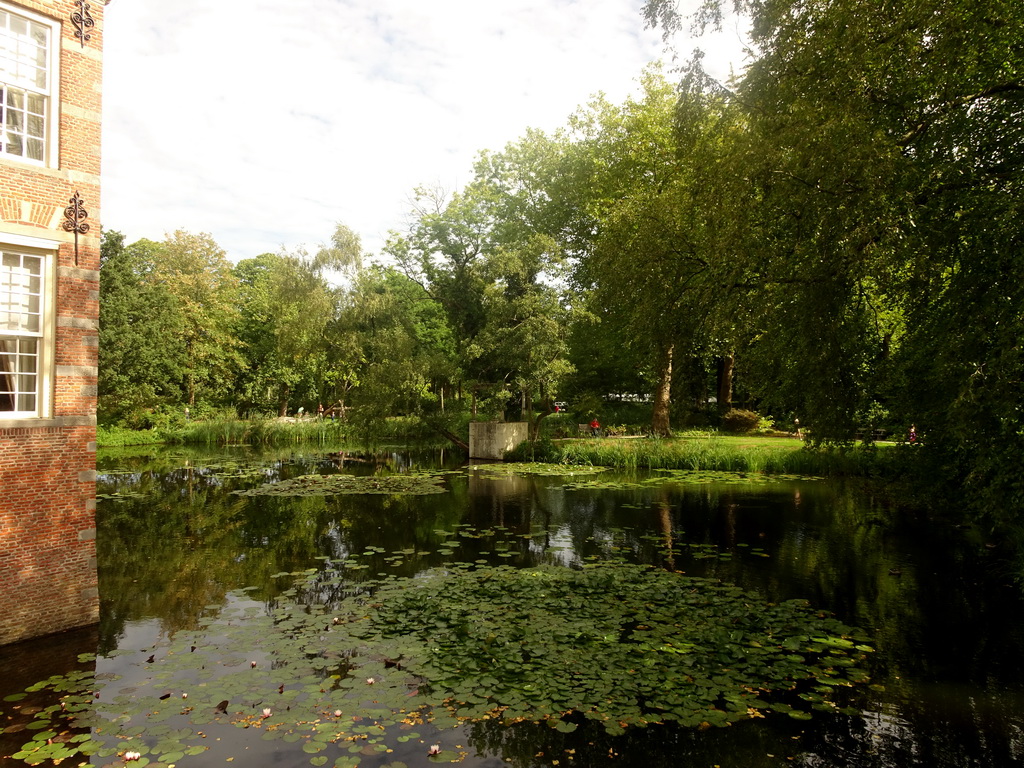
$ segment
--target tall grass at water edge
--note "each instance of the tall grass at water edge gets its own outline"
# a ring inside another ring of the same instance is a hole
[[[422,443],[431,440],[439,441],[437,434],[428,429],[417,419],[393,417],[362,424],[313,418],[299,420],[261,419],[246,420],[227,418],[198,421],[166,432],[166,442],[202,445],[283,445],[293,443],[308,443],[331,444],[352,441],[367,445]]]
[[[596,440],[571,441],[555,446],[554,454],[549,460],[566,464],[605,466],[624,469],[668,469],[811,475],[886,475],[889,464],[888,450],[862,447],[813,449],[808,447],[738,444],[712,437],[698,439]]]
[[[334,443],[342,441],[351,436],[353,432],[351,425],[316,419],[294,422],[266,419],[244,420],[229,418],[220,418],[145,430],[133,430],[115,426],[98,426],[97,431],[97,444],[104,447],[156,444],[227,445],[281,445],[297,442]]]

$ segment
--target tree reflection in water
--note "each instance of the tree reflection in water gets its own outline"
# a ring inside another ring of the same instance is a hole
[[[20,668],[39,678],[69,670],[78,651],[108,652],[199,628],[202,617],[218,611],[234,588],[257,587],[249,596],[271,607],[288,584],[276,574],[313,568],[359,552],[369,571],[411,576],[454,559],[526,566],[547,562],[577,567],[593,558],[619,556],[731,582],[775,600],[804,598],[875,638],[874,689],[860,694],[860,717],[816,715],[809,723],[777,717],[704,731],[652,726],[614,737],[587,726],[567,735],[543,725],[482,722],[468,726],[458,739],[470,747],[463,765],[672,765],[854,767],[873,768],[998,766],[1024,763],[1023,623],[1020,592],[1005,583],[1003,563],[972,532],[909,515],[856,487],[822,482],[787,482],[768,485],[718,484],[567,490],[559,477],[492,478],[469,472],[451,476],[449,493],[433,496],[379,496],[239,497],[230,491],[312,472],[401,472],[437,464],[433,456],[397,453],[354,461],[299,450],[264,455],[248,450],[210,454],[154,450],[138,455],[101,453],[97,537],[102,615],[99,633],[60,636],[66,659],[39,643],[0,649],[0,698],[23,689],[27,680],[6,673]],[[428,765],[426,751],[403,747],[390,756],[362,756],[360,766]],[[25,738],[17,729],[22,706],[3,702],[4,755]],[[305,763],[300,752],[286,759],[276,743],[263,760],[249,750],[244,764]],[[214,764],[199,757],[182,760],[182,766]],[[607,472],[604,481],[636,480]],[[448,535],[459,530],[493,535]]]

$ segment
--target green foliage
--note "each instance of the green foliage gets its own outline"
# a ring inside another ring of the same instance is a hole
[[[550,438],[543,437],[534,441],[527,440],[522,442],[511,451],[506,453],[506,460],[515,462],[520,461],[541,462],[556,462],[560,453],[559,449]]]
[[[641,94],[615,106],[599,96],[552,136],[533,130],[500,151],[480,154],[471,183],[455,194],[418,188],[410,228],[389,238],[385,251],[398,268],[355,271],[350,291],[331,293],[320,270],[356,270],[361,258],[358,236],[341,224],[315,257],[285,254],[241,262],[233,277],[210,236],[176,232],[160,244],[143,241],[126,247],[117,232],[104,239],[99,392],[99,421],[162,426],[168,405],[209,403],[259,413],[286,412],[293,400],[311,409],[324,399],[367,437],[388,431],[388,417],[545,412],[556,398],[571,400],[578,414],[609,416],[602,405],[609,395],[654,393],[650,422],[655,434],[670,435],[669,403],[690,421],[715,421],[704,405],[714,393],[725,410],[733,361],[743,403],[780,419],[797,414],[819,444],[842,445],[877,426],[905,431],[913,422],[924,439],[912,460],[940,498],[967,490],[976,513],[995,523],[1011,523],[1024,513],[1024,481],[1017,465],[1024,448],[1024,319],[1022,173],[1024,166],[1024,70],[1019,49],[1024,7],[1014,0],[883,3],[738,0],[732,9],[750,15],[753,61],[728,89],[709,80],[695,55],[676,85],[655,69],[643,74]],[[670,36],[687,22],[675,0],[646,0],[643,17]],[[727,3],[707,0],[692,19],[700,29],[720,23]]]
[[[185,320],[169,288],[152,277],[160,247],[157,243],[142,239],[126,247],[123,234],[111,230],[104,233],[101,249],[98,402],[98,421],[104,424],[122,423],[143,428],[154,411],[164,404],[180,402],[182,394],[180,385],[185,362],[184,351],[180,343]]]
[[[150,445],[164,442],[162,436],[155,430],[138,430],[117,426],[98,425],[96,438],[98,447],[110,447],[140,445]]]
[[[581,339],[585,358],[580,364],[582,385],[603,387],[595,393],[654,393],[651,427],[658,434],[669,434],[669,410],[674,364],[703,354],[729,355],[736,336],[734,315],[729,304],[733,260],[718,243],[713,213],[723,205],[708,185],[708,167],[715,167],[724,137],[732,130],[733,112],[721,100],[691,99],[685,119],[679,116],[687,99],[655,69],[643,75],[643,95],[616,108],[599,98],[570,121],[571,143],[565,154],[563,173],[575,184],[586,236],[576,229],[561,233],[579,258],[573,277],[598,325],[583,332],[603,340],[603,351],[592,338]],[[600,381],[602,372],[632,370],[616,382]]]
[[[226,416],[192,422],[173,431],[173,443],[208,445],[242,445],[246,444],[277,445],[300,442],[325,443],[337,443],[349,437],[353,431],[350,425],[327,419],[310,418],[298,421],[260,418],[244,420]],[[172,437],[172,433],[166,433],[168,437]]]
[[[876,403],[889,412],[898,425],[927,424],[928,446],[917,455],[921,473],[943,497],[966,486],[978,512],[996,522],[1014,519],[1024,510],[1024,494],[1015,460],[1024,446],[1021,337],[1024,288],[1014,276],[1021,270],[1021,170],[1024,166],[1024,107],[1019,33],[1024,24],[1024,8],[1011,0],[982,4],[937,0],[869,6],[855,0],[808,4],[786,1],[734,4],[750,14],[752,45],[760,53],[734,87],[746,127],[726,151],[715,188],[730,198],[715,229],[721,247],[738,256],[735,282],[747,311],[742,357],[760,404],[779,412],[798,411],[818,439],[847,441]],[[671,35],[684,20],[672,0],[648,0],[644,16]],[[697,25],[717,23],[726,4],[715,1],[703,5]],[[697,68],[691,68],[685,85],[709,86]]]
[[[385,251],[442,311],[452,341],[445,373],[449,385],[470,390],[474,409],[482,405],[500,414],[517,398],[521,412],[533,412],[533,402],[551,403],[562,379],[572,370],[566,359],[568,319],[571,313],[558,287],[563,267],[563,254],[548,222],[548,197],[543,185],[550,179],[552,158],[557,155],[555,142],[538,133],[533,132],[501,153],[484,153],[477,163],[474,180],[461,192],[449,196],[439,189],[416,189],[412,224],[406,234],[392,233]]]
[[[876,477],[894,477],[907,471],[903,453],[890,448],[879,450],[864,447],[846,448],[810,448],[793,439],[750,438],[739,444],[732,439],[705,434],[691,437],[618,440],[592,439],[562,441],[556,444],[557,450],[547,461],[573,465],[595,465],[627,469],[646,468],[803,475],[808,476],[856,475]]]
[[[343,474],[323,475],[306,475],[263,485],[255,488],[232,492],[238,495],[249,496],[265,495],[274,496],[322,496],[344,494],[371,495],[421,495],[445,492],[443,472],[418,472],[393,475],[377,474],[370,476],[360,476]]]
[[[27,742],[16,758],[30,764],[75,754],[105,758],[131,750],[167,763],[203,753],[206,732],[227,723],[259,733],[264,740],[298,741],[309,755],[355,743],[350,752],[388,750],[388,738],[417,738],[407,727],[426,722],[441,730],[473,722],[498,721],[510,729],[523,722],[543,722],[566,734],[591,721],[611,735],[657,723],[675,723],[684,728],[722,726],[753,717],[788,715],[803,721],[812,710],[837,711],[840,691],[866,682],[867,638],[799,600],[773,604],[731,585],[642,566],[608,563],[574,569],[454,566],[415,578],[353,579],[365,565],[354,556],[344,565],[349,575],[311,570],[277,577],[300,577],[266,610],[237,591],[226,610],[201,622],[218,640],[207,644],[204,632],[180,631],[132,673],[132,686],[85,671],[52,677],[27,689],[59,692],[62,704],[40,711],[28,728],[47,735]],[[85,739],[59,741],[69,754],[52,750],[53,735],[70,725],[91,730]]]
[[[151,280],[166,287],[173,297],[179,314],[183,321],[180,336],[176,339],[183,359],[181,384],[186,404],[193,405],[199,402],[222,403],[229,401],[235,378],[244,365],[235,331],[238,315],[238,284],[225,253],[206,232],[198,235],[179,230],[168,236],[155,253]]]
[[[386,421],[391,416],[431,413],[441,410],[446,385],[454,377],[453,338],[438,307],[419,284],[394,269],[376,266],[358,272],[351,289],[344,298],[337,315],[327,328],[331,364],[337,374],[333,384],[337,401],[356,408],[350,416],[361,434],[368,439],[388,432]]]
[[[723,414],[721,420],[721,427],[725,432],[737,434],[744,434],[753,432],[761,425],[761,418],[757,413],[743,409],[732,409]]]
[[[480,712],[498,708],[504,721],[547,719],[555,723],[566,713],[602,722],[609,733],[621,733],[626,727],[673,721],[685,726],[724,725],[767,711],[801,711],[798,698],[771,701],[773,693],[793,691],[803,680],[816,684],[811,700],[829,710],[831,689],[867,680],[867,673],[855,664],[864,661],[863,638],[851,639],[852,630],[813,611],[802,600],[773,605],[735,587],[640,566],[598,565],[578,571],[561,568],[456,570],[407,584],[386,584],[372,598],[378,606],[360,635],[418,641],[423,649],[408,668],[424,678],[434,696],[441,696],[456,716],[478,717]]]
[[[321,272],[329,260],[308,257],[301,251],[296,253],[266,254],[240,262],[233,270],[241,285],[241,300],[238,333],[247,368],[237,381],[241,396],[236,401],[243,412],[273,413],[283,417],[294,410],[289,404],[295,399],[310,409],[315,409],[323,397],[324,381],[328,376],[326,329],[335,311],[337,298]]]

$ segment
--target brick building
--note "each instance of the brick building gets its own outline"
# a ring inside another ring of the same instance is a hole
[[[95,417],[98,347],[100,132],[103,20],[104,3],[99,0],[0,0],[0,645],[95,622],[99,618],[95,555]]]

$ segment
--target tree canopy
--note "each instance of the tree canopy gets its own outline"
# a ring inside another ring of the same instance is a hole
[[[750,66],[729,84],[716,83],[703,71],[699,51],[672,77],[654,67],[641,74],[639,91],[619,105],[597,96],[552,133],[531,130],[499,151],[480,152],[470,183],[458,191],[417,188],[407,225],[391,233],[379,259],[368,264],[355,231],[342,223],[314,253],[266,254],[232,265],[210,236],[176,232],[164,241],[127,244],[114,232],[104,240],[100,399],[103,418],[119,418],[132,409],[194,402],[278,414],[320,402],[373,415],[469,412],[492,416],[538,415],[569,394],[589,415],[620,395],[651,402],[651,428],[661,434],[699,419],[712,422],[734,402],[790,425],[798,417],[815,442],[844,444],[881,426],[902,434],[914,423],[926,446],[914,460],[939,482],[970,488],[993,518],[1024,509],[1024,480],[1016,461],[1024,451],[1024,288],[1020,282],[1024,151],[1024,6],[1013,0],[917,0],[866,4],[858,0],[708,0],[689,18],[671,0],[646,0],[642,17],[671,38],[688,23],[704,29],[734,12],[750,20]]]

